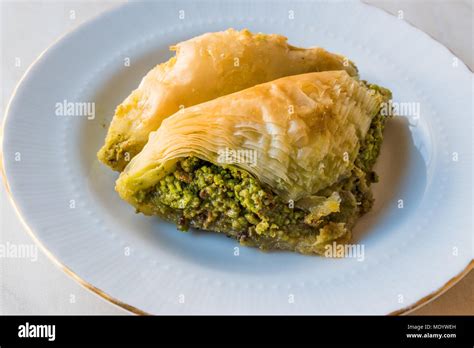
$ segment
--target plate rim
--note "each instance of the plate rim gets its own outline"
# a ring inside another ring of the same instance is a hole
[[[122,301],[108,294],[82,278],[72,270],[61,262],[43,243],[28,224],[26,218],[22,215],[10,189],[5,167],[3,151],[4,145],[4,133],[9,115],[10,108],[16,96],[18,90],[32,69],[40,60],[44,55],[59,43],[66,39],[73,33],[94,22],[100,21],[103,17],[122,10],[123,7],[133,6],[134,3],[124,3],[93,16],[74,28],[67,30],[49,45],[36,57],[25,71],[15,86],[10,97],[5,109],[2,125],[0,131],[0,172],[6,193],[17,217],[26,231],[33,241],[52,262],[56,266],[76,282],[86,289],[110,303],[125,310],[131,314],[142,315],[150,315],[152,314]],[[406,315],[422,307],[436,299],[455,285],[474,269],[474,258],[472,258],[466,266],[458,273],[448,280],[445,284],[411,304],[386,314],[390,316],[395,315]],[[460,65],[472,75],[473,71],[464,61],[455,55],[453,51],[432,36],[411,23],[407,21],[403,21],[414,30],[423,33],[426,37],[458,58]],[[363,6],[370,7],[381,13],[385,16],[393,17],[393,15],[384,9],[379,8],[361,1],[355,1]]]

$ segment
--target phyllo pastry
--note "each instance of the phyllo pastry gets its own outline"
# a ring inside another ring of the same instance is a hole
[[[279,35],[253,34],[247,30],[237,31],[230,29],[223,32],[208,33],[177,44],[170,49],[176,52],[176,56],[152,69],[143,79],[138,87],[117,107],[104,144],[97,156],[101,161],[115,170],[121,171],[136,154],[141,150],[148,140],[149,133],[156,130],[164,119],[182,108],[188,107],[262,83],[286,76],[311,72],[334,70],[345,70],[352,76],[357,76],[357,70],[354,64],[341,55],[333,54],[319,47],[304,49],[289,45],[286,38]]]
[[[314,254],[323,254],[327,244],[349,242],[351,230],[358,217],[370,209],[373,201],[369,186],[377,179],[372,169],[380,150],[385,119],[381,112],[382,105],[392,97],[388,90],[356,80],[343,70],[289,76],[182,110],[166,119],[158,130],[152,133],[146,146],[130,163],[117,180],[116,189],[122,198],[146,215],[156,215],[176,223],[183,231],[190,227],[223,233],[245,244],[266,249],[281,249]]]

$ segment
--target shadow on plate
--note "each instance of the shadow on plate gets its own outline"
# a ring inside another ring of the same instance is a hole
[[[374,169],[379,177],[379,182],[372,186],[375,202],[372,210],[360,219],[354,229],[353,242],[361,241],[375,233],[384,233],[395,230],[414,213],[422,198],[427,184],[427,165],[420,151],[414,142],[408,118],[402,116],[398,116],[388,120],[384,134],[384,140],[379,158]]]

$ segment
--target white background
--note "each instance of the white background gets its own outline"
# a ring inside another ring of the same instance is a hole
[[[0,103],[2,118],[7,104],[15,86],[28,67],[38,55],[60,37],[85,21],[110,8],[120,5],[122,1],[2,1],[0,9],[0,55],[1,59],[0,80]],[[58,268],[38,249],[37,258],[22,258],[0,257],[0,314],[124,314],[128,313],[82,287]],[[447,47],[473,70],[473,2],[468,0],[450,1],[389,1],[371,0],[366,2],[381,8],[397,16],[402,15],[404,19],[424,31]],[[419,314],[474,314],[474,277],[472,272],[458,284],[439,298],[414,313]],[[0,244],[32,245],[33,242],[17,217],[5,191],[5,187],[0,184]]]

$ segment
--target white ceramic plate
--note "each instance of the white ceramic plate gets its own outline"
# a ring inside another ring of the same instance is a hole
[[[29,229],[51,257],[92,290],[132,310],[150,313],[253,313],[384,314],[405,310],[448,287],[465,271],[472,258],[472,73],[445,48],[405,22],[374,8],[357,3],[299,2],[174,2],[132,3],[105,14],[66,36],[43,54],[27,72],[9,105],[4,131],[3,162],[10,193],[19,212]],[[355,242],[364,246],[364,259],[328,259],[283,252],[264,253],[254,249],[241,247],[233,240],[211,233],[179,233],[172,224],[135,214],[133,209],[118,198],[114,190],[115,174],[96,160],[96,152],[102,143],[115,106],[134,89],[148,69],[172,56],[167,46],[205,32],[221,30],[229,27],[287,35],[291,44],[303,46],[318,45],[351,57],[358,65],[362,78],[389,87],[393,92],[395,101],[420,105],[420,115],[413,111],[388,123],[382,155],[377,166],[382,181],[374,186],[376,206],[356,227]],[[95,103],[95,118],[56,115],[56,104],[64,102]]]

